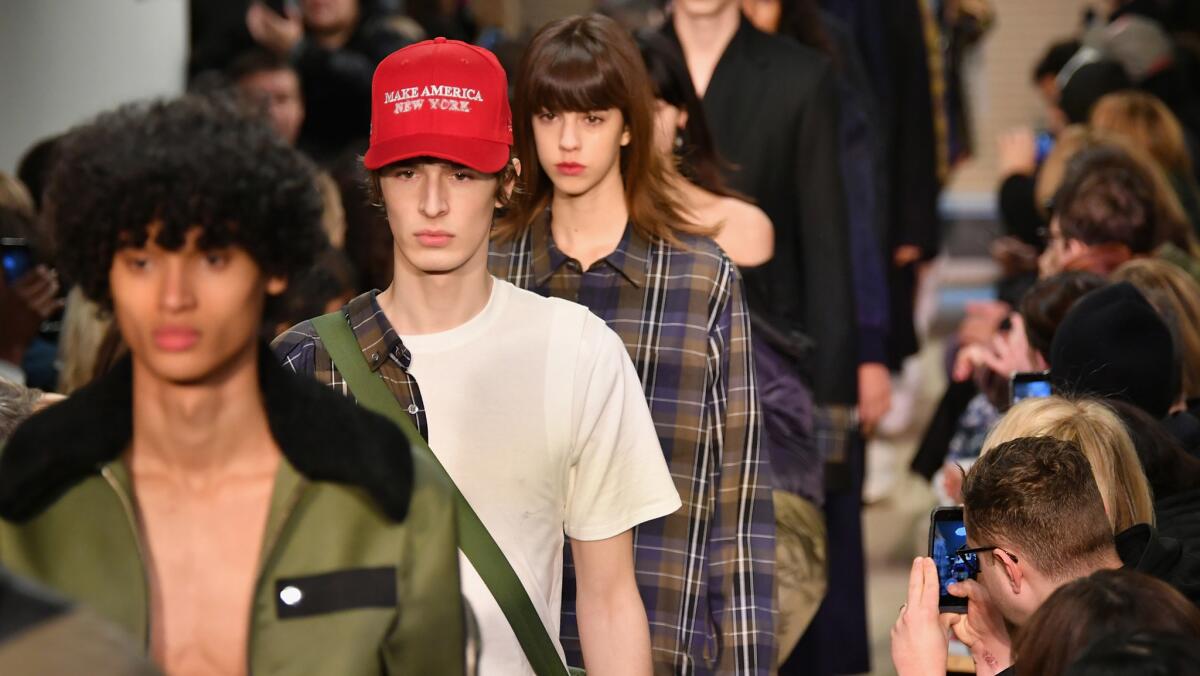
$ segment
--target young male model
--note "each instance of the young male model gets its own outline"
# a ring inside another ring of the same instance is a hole
[[[371,145],[364,159],[377,198],[385,208],[394,240],[394,280],[387,290],[362,294],[343,309],[368,365],[397,397],[514,569],[560,655],[559,635],[564,535],[569,536],[576,567],[583,655],[589,674],[650,674],[650,631],[634,575],[632,527],[678,510],[680,501],[666,466],[636,374],[619,338],[584,307],[523,291],[488,274],[488,244],[495,208],[504,205],[516,171],[510,162],[511,128],[506,75],[491,52],[440,38],[400,50],[381,63],[374,77]],[[485,676],[533,673],[511,626],[473,567],[463,559],[464,592],[479,621],[482,647],[480,670]],[[277,338],[274,349],[285,364],[343,390],[344,381],[311,323],[305,322]]]
[[[90,298],[110,308],[130,354],[107,375],[27,420],[11,437],[0,459],[0,563],[98,611],[128,631],[172,675],[462,673],[464,669],[464,619],[455,549],[456,533],[451,489],[427,463],[417,462],[396,426],[281,368],[258,338],[265,303],[311,260],[320,242],[320,204],[311,166],[264,124],[223,99],[190,98],[122,108],[73,133],[50,189],[63,268]]]

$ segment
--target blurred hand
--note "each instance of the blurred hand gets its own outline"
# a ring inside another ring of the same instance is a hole
[[[987,344],[977,343],[961,348],[957,354],[952,372],[952,379],[962,383],[973,375],[980,369],[988,369],[1003,380],[1008,380],[1014,373],[1038,370],[1041,365],[1035,361],[1026,335],[1023,318],[1017,313],[1011,313],[1010,318],[1011,328],[1005,332],[995,332]]]
[[[36,336],[42,323],[62,307],[62,300],[58,298],[59,284],[56,272],[44,266],[38,266],[7,287],[0,278],[0,316],[4,320],[0,325],[0,358],[19,364],[28,345]]]
[[[891,632],[891,654],[898,676],[941,676],[946,674],[946,664],[948,652],[948,639],[947,630],[940,619],[938,606],[939,588],[938,573],[932,558],[920,557],[914,560],[910,575],[907,599]]]
[[[250,3],[246,16],[246,25],[252,37],[259,45],[280,56],[287,57],[304,36],[304,27],[300,10],[293,5],[287,5],[285,17],[280,15],[259,1]]]
[[[1005,177],[1016,174],[1032,176],[1036,170],[1036,143],[1035,136],[1032,130],[1028,128],[1019,128],[1001,134],[998,140],[998,150],[1000,175]]]
[[[885,365],[878,363],[865,363],[858,366],[858,391],[859,395],[858,410],[860,423],[863,435],[867,437],[871,437],[879,420],[889,411],[891,404],[891,386],[890,373]]]
[[[953,631],[957,639],[969,648],[976,665],[976,676],[992,676],[1012,666],[1012,644],[1003,616],[991,601],[986,589],[973,579],[948,586],[950,595],[968,599],[967,614],[947,613],[943,615],[943,620]]]
[[[918,262],[921,258],[921,249],[915,245],[901,245],[895,249],[893,257],[893,263],[895,267],[900,268]]]
[[[965,308],[965,316],[959,327],[958,340],[960,345],[965,346],[989,342],[996,333],[1001,323],[1012,311],[1011,307],[1006,303],[998,301],[982,301],[968,303]]]

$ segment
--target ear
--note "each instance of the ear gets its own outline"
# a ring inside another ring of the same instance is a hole
[[[505,198],[510,200],[516,183],[516,180],[521,174],[522,167],[519,159],[514,157],[511,161],[514,171],[502,187]],[[505,205],[498,198],[494,203],[494,208],[501,208]]]
[[[623,130],[620,142],[621,147],[628,146],[632,139],[631,133],[627,124]]]
[[[681,108],[677,121],[677,127],[682,130],[686,128],[687,123],[689,119],[689,114],[687,110]]]
[[[1023,572],[1017,563],[1009,553],[1001,549],[997,548],[992,550],[992,554],[997,564],[1001,566],[1005,575],[1008,579],[1013,595],[1020,595],[1024,581]]]
[[[288,285],[288,281],[286,277],[280,276],[272,276],[267,278],[266,289],[267,294],[271,296],[277,296],[283,293],[286,289]]]
[[[1075,261],[1083,259],[1087,254],[1090,248],[1087,244],[1077,239],[1064,239],[1063,248],[1063,253],[1061,259],[1063,264],[1066,265]]]

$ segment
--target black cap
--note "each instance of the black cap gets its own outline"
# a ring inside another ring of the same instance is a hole
[[[1156,418],[1165,418],[1172,404],[1178,379],[1174,342],[1168,326],[1138,290],[1127,282],[1110,285],[1086,294],[1071,308],[1054,336],[1050,355],[1052,384],[1057,391],[1072,394],[1115,398],[1134,404]]]
[[[1124,68],[1116,61],[1102,60],[1084,64],[1072,73],[1062,87],[1060,97],[1060,107],[1072,124],[1080,124],[1088,121],[1092,107],[1105,95],[1132,87],[1132,82]]]

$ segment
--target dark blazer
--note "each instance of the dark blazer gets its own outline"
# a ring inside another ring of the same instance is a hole
[[[828,59],[786,37],[768,35],[757,30],[743,17],[739,29],[717,64],[703,102],[718,151],[735,166],[724,176],[734,189],[751,197],[767,213],[775,227],[775,256],[770,262],[757,268],[743,269],[749,306],[756,315],[784,334],[801,332],[816,342],[815,355],[808,361],[816,400],[823,404],[852,404],[856,402],[857,331],[844,196],[840,172],[837,97],[833,69]],[[663,31],[677,41],[670,21]]]

